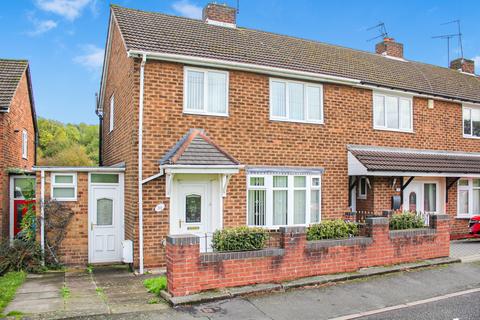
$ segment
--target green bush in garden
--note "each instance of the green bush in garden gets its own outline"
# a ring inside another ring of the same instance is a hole
[[[424,228],[425,226],[423,218],[414,212],[410,212],[406,211],[401,213],[393,215],[390,219],[389,225],[391,230],[399,230],[419,228]]]
[[[311,225],[307,230],[307,240],[311,241],[311,240],[334,239],[339,239],[352,237],[358,235],[358,227],[356,223],[352,222],[346,222],[340,219],[336,220],[327,220],[320,223]]]
[[[243,251],[263,249],[269,237],[269,235],[267,231],[261,228],[256,228],[241,226],[242,227],[229,228],[215,231],[213,235],[212,248],[216,251]]]

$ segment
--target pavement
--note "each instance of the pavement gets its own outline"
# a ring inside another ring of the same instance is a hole
[[[462,260],[462,262],[480,261],[480,239],[469,239],[463,240],[451,241],[450,246],[450,256],[454,258],[458,258]]]
[[[4,311],[4,315],[14,311],[19,311],[31,318],[48,319],[55,319],[79,316],[102,314],[112,314],[139,311],[156,311],[170,308],[165,302],[147,291],[142,281],[152,275],[136,276],[124,267],[120,267],[95,268],[91,274],[84,270],[71,270],[64,272],[53,272],[37,275],[28,275],[26,282],[18,289],[15,298]]]

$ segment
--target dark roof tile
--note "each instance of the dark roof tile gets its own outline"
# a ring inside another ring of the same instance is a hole
[[[0,111],[7,111],[9,108],[13,97],[23,74],[28,66],[28,61],[22,60],[18,60],[0,59]]]

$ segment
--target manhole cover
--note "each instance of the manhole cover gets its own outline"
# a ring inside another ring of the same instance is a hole
[[[221,310],[219,307],[206,307],[199,310],[203,313],[205,313],[210,314],[218,312]]]

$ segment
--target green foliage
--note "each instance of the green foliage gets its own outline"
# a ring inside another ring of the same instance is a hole
[[[64,284],[62,288],[60,290],[61,295],[64,300],[68,299],[70,296],[70,289]]]
[[[11,242],[7,240],[0,244],[0,275],[10,271],[17,271],[38,272],[42,270],[42,254],[41,249],[38,243],[33,241],[25,241],[21,239],[16,239]]]
[[[389,226],[390,224],[390,230],[401,230],[408,229],[421,228],[425,227],[425,225],[422,217],[413,212],[405,211],[399,214],[394,214],[390,219]]]
[[[83,123],[77,124],[64,124],[57,121],[39,118],[38,123],[40,139],[39,140],[39,148],[38,152],[40,165],[55,165],[60,166],[64,165],[75,166],[92,166],[98,164],[99,130],[98,125],[90,125]]]
[[[26,276],[25,272],[22,271],[18,272],[9,272],[4,275],[0,277],[0,314],[3,310],[13,298],[17,289],[25,280]]]
[[[334,239],[339,239],[351,237],[358,235],[358,227],[356,223],[350,222],[346,222],[340,219],[336,220],[327,220],[320,223],[311,225],[307,230],[307,240],[311,241],[311,240]]]
[[[242,226],[240,227],[230,228],[216,231],[213,235],[212,246],[215,251],[242,251],[263,249],[269,237],[269,235],[267,231],[261,228],[255,228]]]
[[[160,294],[160,291],[166,289],[167,285],[167,279],[164,275],[159,277],[151,278],[144,280],[143,285],[147,288],[148,292],[158,295]]]
[[[92,274],[94,270],[94,266],[90,264],[87,264],[87,265],[86,269],[87,273]]]
[[[28,187],[22,190],[23,195],[26,201],[30,201],[22,208],[27,210],[23,217],[20,224],[21,226],[21,237],[26,241],[31,241],[29,242],[35,241],[36,235],[36,215],[34,199],[35,195],[35,186],[33,178],[29,183]]]

